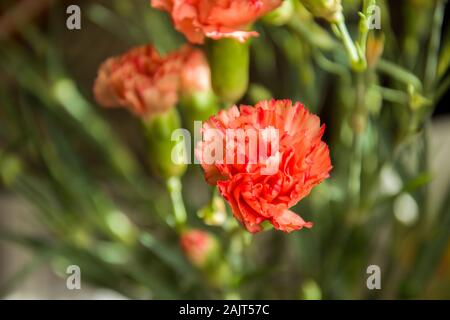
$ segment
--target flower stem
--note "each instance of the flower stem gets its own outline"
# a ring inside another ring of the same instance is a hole
[[[361,185],[362,163],[362,149],[363,145],[362,136],[366,130],[367,112],[365,103],[366,95],[366,81],[365,73],[356,74],[356,104],[353,112],[354,122],[358,117],[362,123],[354,123],[352,152],[349,171],[349,191],[350,199],[349,203],[352,207],[352,209],[359,209],[361,197]]]
[[[173,207],[173,211],[176,226],[179,232],[185,227],[187,219],[187,215],[182,196],[182,185],[179,177],[172,177],[166,180],[166,184],[171,200]]]

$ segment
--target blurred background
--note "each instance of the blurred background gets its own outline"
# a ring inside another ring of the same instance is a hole
[[[242,102],[251,104],[270,97],[299,100],[320,116],[327,126],[325,139],[330,146],[333,166],[332,177],[319,186],[293,210],[315,223],[314,229],[286,234],[270,230],[250,237],[231,234],[224,228],[206,226],[196,212],[208,203],[210,191],[197,164],[191,165],[183,178],[184,196],[191,225],[210,231],[223,244],[226,261],[238,276],[232,282],[238,298],[258,299],[450,299],[450,123],[448,104],[450,49],[448,22],[443,0],[376,1],[381,9],[382,28],[370,34],[367,53],[370,68],[362,75],[355,75],[347,65],[346,54],[326,23],[315,19],[295,1],[295,15],[281,24],[266,16],[254,26],[260,35],[251,44],[250,86]],[[69,1],[33,0],[1,0],[0,9],[0,298],[15,299],[191,298],[195,299],[222,298],[226,295],[185,259],[178,243],[178,237],[167,218],[171,205],[163,184],[152,173],[147,162],[146,141],[137,119],[124,110],[104,110],[94,103],[92,88],[99,64],[110,56],[119,54],[136,45],[151,43],[162,53],[173,51],[185,42],[184,37],[174,30],[167,14],[150,8],[148,0]],[[346,20],[352,34],[357,33],[361,1],[343,1]],[[66,289],[66,269],[70,264],[81,267],[82,290]],[[81,30],[68,30],[66,8],[75,3],[81,8]],[[378,265],[381,270],[381,290],[368,290],[366,283],[368,265]]]

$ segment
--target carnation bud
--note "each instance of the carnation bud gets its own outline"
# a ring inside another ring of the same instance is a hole
[[[222,101],[229,104],[233,104],[242,98],[247,89],[249,79],[248,75],[249,71],[249,41],[242,43],[237,40],[229,38],[225,38],[214,41],[208,41],[208,55],[211,71],[212,86],[216,94],[220,97]]]
[[[341,4],[341,0],[300,0],[303,5],[316,17],[325,19],[331,23],[337,22],[343,19],[342,12],[343,9]]]
[[[181,247],[185,254],[188,260],[194,265],[200,268],[205,269],[213,265],[218,261],[219,255],[219,244],[216,238],[211,234],[205,231],[197,229],[190,229],[182,233],[180,241]]]
[[[382,94],[381,93],[378,87],[373,85],[374,86],[371,86],[367,89],[365,101],[366,101],[366,107],[369,112],[373,115],[379,115],[382,106],[383,100]]]
[[[229,287],[233,279],[233,275],[229,265],[222,258],[222,252],[220,244],[215,236],[205,231],[197,229],[191,229],[183,232],[180,241],[181,247],[187,259],[195,266],[203,271],[210,285],[217,288]]]
[[[149,155],[151,164],[157,174],[166,179],[171,177],[180,176],[186,171],[186,161],[183,161],[186,153],[184,141],[172,141],[172,132],[180,127],[180,118],[176,109],[172,108],[164,113],[159,113],[151,117],[144,119],[144,123],[149,143]],[[178,148],[180,152],[172,152]]]
[[[373,33],[369,33],[367,40],[366,52],[366,56],[367,62],[369,68],[374,68],[377,64],[384,51],[384,46],[385,38],[383,34],[379,36],[375,36]]]

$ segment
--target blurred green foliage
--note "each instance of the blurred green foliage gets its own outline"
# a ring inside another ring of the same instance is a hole
[[[143,131],[137,120],[122,110],[101,110],[93,101],[91,90],[99,62],[136,44],[151,43],[163,54],[184,44],[183,36],[174,31],[168,15],[150,8],[147,1],[82,1],[82,31],[70,31],[65,28],[65,1],[50,1],[47,10],[0,39],[0,175],[3,188],[20,195],[34,206],[33,214],[49,233],[46,237],[0,229],[0,239],[29,248],[38,258],[54,267],[55,272],[63,275],[67,265],[80,265],[84,281],[115,290],[130,298],[217,298],[228,297],[285,299],[356,298],[450,298],[449,246],[450,224],[450,189],[436,212],[430,211],[427,185],[432,178],[429,167],[427,130],[433,109],[449,86],[450,43],[447,30],[442,30],[445,1],[376,1],[382,7],[382,31],[375,31],[373,41],[384,41],[384,52],[380,61],[363,73],[352,73],[344,50],[324,21],[315,20],[299,5],[294,16],[281,27],[261,20],[254,26],[261,36],[251,41],[250,88],[242,102],[251,103],[270,97],[300,100],[327,123],[326,139],[329,143],[334,167],[331,178],[318,187],[294,209],[316,224],[312,230],[284,234],[270,230],[251,237],[234,228],[207,227],[195,213],[208,202],[208,189],[197,166],[191,166],[183,179],[189,223],[216,233],[225,249],[228,262],[234,270],[232,288],[216,288],[184,258],[169,214],[171,207],[163,183],[149,171]],[[350,32],[356,35],[361,1],[342,1]],[[382,272],[382,290],[369,291],[366,286],[366,267],[372,264],[380,265]],[[4,296],[37,261],[33,260],[0,289]],[[7,14],[17,2],[2,3],[2,11]]]

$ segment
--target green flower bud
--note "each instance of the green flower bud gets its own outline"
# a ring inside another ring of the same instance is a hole
[[[316,17],[325,19],[331,23],[335,23],[343,19],[342,11],[343,9],[341,4],[341,0],[299,0],[306,8],[309,11]]]
[[[117,239],[128,245],[133,245],[136,241],[138,236],[138,231],[135,226],[130,220],[127,215],[119,211],[114,210],[107,213],[105,217],[106,227],[109,232]]]
[[[208,58],[211,70],[211,75],[212,85],[215,93],[219,96],[222,101],[228,104],[233,104],[240,100],[247,90],[249,78],[249,41],[242,43],[237,40],[228,38],[217,40],[212,40],[208,41]]]
[[[194,121],[203,121],[207,119],[218,111],[217,98],[212,90],[206,90],[204,91],[199,91],[185,95],[181,99],[179,105],[184,119],[185,125],[193,134],[194,131]]]
[[[186,169],[186,153],[184,140],[174,141],[172,139],[172,134],[175,130],[180,128],[180,118],[176,108],[171,108],[169,111],[155,115],[144,120],[144,122],[149,144],[149,156],[151,165],[157,174],[166,179],[172,177],[183,175]]]

